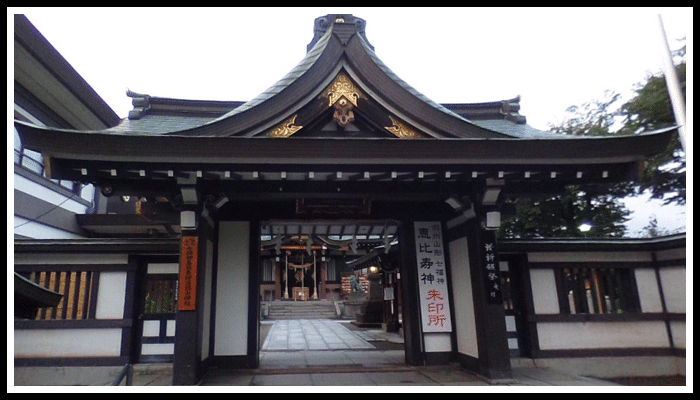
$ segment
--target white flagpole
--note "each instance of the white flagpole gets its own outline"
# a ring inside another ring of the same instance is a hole
[[[665,77],[676,121],[679,126],[678,131],[681,145],[684,152],[686,151],[685,118],[686,114],[685,109],[685,105],[680,86],[673,63],[661,15],[659,13],[658,18],[661,38],[664,49],[663,54]]]

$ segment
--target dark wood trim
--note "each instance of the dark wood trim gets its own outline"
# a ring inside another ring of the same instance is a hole
[[[97,303],[98,296],[99,292],[100,275],[101,275],[99,271],[94,271],[96,272],[92,272],[92,285],[91,289],[90,298],[95,300],[90,302],[90,306],[87,314],[87,318],[93,319],[96,317]]]
[[[541,350],[537,351],[533,358],[575,358],[598,357],[638,357],[649,356],[653,357],[668,356],[685,357],[685,349],[665,348],[613,348],[591,349],[575,349],[553,350]]]
[[[508,239],[500,241],[503,252],[514,253],[551,252],[570,252],[574,251],[578,252],[587,251],[607,252],[630,251],[658,251],[686,247],[686,234],[682,233],[656,238],[617,238],[585,239],[572,238],[523,240]]]
[[[173,361],[174,356],[170,354],[159,354],[157,355],[144,355],[140,356],[140,362],[143,363],[172,363]]]
[[[206,261],[201,252],[201,246],[204,236],[201,232],[201,222],[200,229],[186,230],[182,232],[183,237],[198,236],[199,238],[197,250],[197,280],[196,309],[192,311],[184,311],[178,310],[176,314],[176,324],[173,366],[173,385],[193,385],[197,382],[200,363],[200,359],[197,351],[201,344],[200,314],[202,307],[201,299],[202,263]]]
[[[30,272],[34,271],[59,272],[68,271],[72,272],[77,271],[91,271],[106,272],[129,271],[135,271],[137,267],[134,263],[126,264],[38,264],[15,264],[13,269],[17,272]]]
[[[649,268],[653,268],[654,264],[652,261],[645,262],[643,261],[615,262],[599,261],[592,261],[588,262],[530,262],[529,265],[530,269],[552,269],[575,268],[613,268],[626,269]]]
[[[686,313],[663,313],[638,313],[616,314],[532,314],[525,315],[527,322],[537,323],[560,322],[580,323],[581,322],[625,322],[648,321],[686,321]]]
[[[125,299],[123,313],[123,318],[133,322],[128,326],[124,326],[122,329],[122,333],[121,356],[131,359],[133,347],[135,343],[133,333],[135,332],[134,319],[138,314],[135,315],[135,305],[137,302],[137,293],[136,287],[138,267],[138,259],[134,256],[128,256],[129,270],[127,270],[127,274],[125,288]]]
[[[261,228],[259,220],[253,220],[249,222],[249,252],[248,305],[248,341],[247,350],[248,364],[252,368],[258,368],[260,359],[259,354],[260,345],[260,259],[260,247],[261,249],[260,234]]]
[[[123,239],[101,238],[92,239],[88,238],[84,239],[14,239],[14,252],[18,254],[27,253],[65,253],[78,254],[82,253],[93,254],[98,253],[125,254],[149,254],[154,255],[158,254],[178,256],[180,239],[178,238],[156,239],[145,238],[141,239]],[[16,263],[16,267],[20,265]]]
[[[20,330],[43,329],[59,329],[63,330],[70,329],[103,329],[126,328],[131,328],[133,325],[133,319],[118,319],[114,320],[92,319],[83,319],[81,320],[18,320],[14,321],[14,330]]]
[[[159,336],[142,336],[141,339],[142,343],[153,344],[174,344],[175,342],[175,337],[170,337],[161,335]]]
[[[467,224],[470,239],[468,243],[471,279],[474,298],[475,316],[479,356],[479,373],[491,379],[511,378],[510,355],[506,336],[505,313],[502,301],[496,304],[490,304],[487,300],[487,294],[485,284],[485,246],[486,242],[485,231],[479,224],[483,217],[483,211],[477,209],[477,216],[482,216],[470,220]],[[496,263],[500,259],[498,253],[498,245],[497,241],[493,243],[495,247]]]
[[[414,224],[412,219],[406,219],[400,224],[397,233],[399,237],[400,249],[400,262],[402,306],[406,364],[419,366],[424,364],[423,342],[420,315],[420,302],[418,296],[418,267],[415,252],[415,247]]]
[[[426,366],[437,365],[446,365],[454,359],[454,353],[450,351],[451,352],[426,352],[424,357]]]
[[[249,356],[242,356],[213,356],[208,359],[208,365],[211,367],[215,367],[225,369],[245,369],[256,368],[250,365],[250,360]]]

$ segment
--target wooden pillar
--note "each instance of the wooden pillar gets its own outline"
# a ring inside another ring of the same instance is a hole
[[[475,299],[477,328],[479,345],[480,372],[489,379],[506,379],[511,378],[510,357],[507,340],[507,331],[505,323],[505,312],[500,291],[500,281],[498,247],[494,231],[484,229],[480,226],[475,232],[473,244],[469,252],[473,254],[472,278]]]
[[[273,266],[273,274],[275,282],[275,300],[281,299],[282,295],[282,287],[281,276],[282,269],[281,262],[278,255],[275,259]]]
[[[325,257],[322,257],[323,261],[320,262],[320,266],[319,271],[317,277],[319,280],[319,299],[323,299],[323,300],[327,299],[326,285],[327,267],[327,261],[325,261]]]
[[[511,379],[510,356],[508,347],[504,308],[502,299],[496,231],[499,225],[498,202],[500,185],[485,185],[481,191],[469,200],[465,199],[465,206],[458,210],[455,218],[448,222],[448,239],[451,257],[451,268],[454,284],[463,286],[454,288],[457,325],[457,357],[463,367],[493,380]]]
[[[418,295],[418,267],[415,252],[414,221],[403,220],[398,230],[400,247],[400,267],[402,290],[402,312],[403,316],[402,320],[404,333],[405,353],[406,364],[419,366],[424,364],[424,357],[422,341],[422,335],[420,315],[420,303]]]
[[[176,322],[173,367],[173,385],[196,385],[205,372],[202,361],[202,354],[208,355],[208,349],[203,349],[204,322],[205,308],[210,305],[205,304],[205,277],[208,272],[206,268],[207,262],[212,262],[206,258],[213,256],[207,252],[207,242],[214,236],[212,224],[204,218],[200,218],[202,213],[191,209],[182,212],[181,218],[182,234],[180,250],[180,264],[178,294],[178,309],[176,315]]]

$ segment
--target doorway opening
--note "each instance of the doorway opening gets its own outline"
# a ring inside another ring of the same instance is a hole
[[[405,350],[402,327],[400,285],[400,267],[398,231],[399,222],[392,220],[316,220],[312,221],[266,221],[261,223],[260,284],[261,311],[260,326],[260,368],[373,368],[394,368],[405,365]]]

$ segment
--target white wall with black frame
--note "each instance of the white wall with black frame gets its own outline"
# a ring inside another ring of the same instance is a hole
[[[519,271],[527,277],[529,299],[524,300],[530,334],[535,333],[530,353],[539,365],[557,367],[597,377],[670,375],[685,374],[686,296],[685,235],[676,235],[668,238],[606,241],[602,239],[588,244],[573,240],[558,240],[547,244],[503,241],[502,247],[512,254],[518,246],[528,255],[525,271]]]

